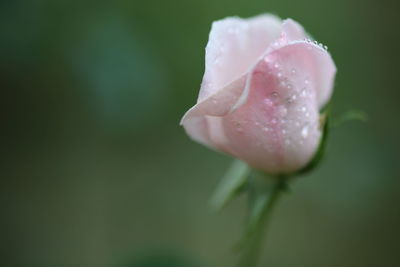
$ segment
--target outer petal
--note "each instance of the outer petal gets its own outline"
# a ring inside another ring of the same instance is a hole
[[[319,108],[321,108],[328,103],[332,95],[333,91],[334,83],[334,79],[336,72],[336,67],[330,54],[326,51],[319,47],[321,49],[312,49],[314,55],[314,59],[315,67],[313,70],[315,86]]]
[[[242,77],[220,90],[212,96],[198,103],[189,110],[184,116],[181,121],[181,123],[190,137],[196,141],[211,148],[215,148],[228,153],[228,148],[224,146],[225,142],[223,129],[220,125],[220,120],[217,118],[221,118],[231,112],[241,97],[248,86],[250,81],[249,78],[252,76],[244,75]]]
[[[236,17],[229,17],[213,23],[206,49],[206,54],[205,73],[199,95],[198,101],[201,101],[218,91],[239,78],[247,72],[255,65],[258,60],[264,53],[269,45],[278,38],[281,31],[281,20],[273,15],[266,14],[247,19],[243,19]]]
[[[336,71],[336,67],[330,55],[322,46],[322,44],[319,44],[315,41],[311,41],[300,24],[295,21],[291,19],[285,19],[282,25],[282,38],[281,47],[298,42],[303,42],[306,40],[313,55],[310,57],[311,65],[315,65],[313,69],[309,69],[312,75],[315,83],[315,87],[319,108],[322,108],[329,100],[332,94],[333,90],[333,86],[334,78]]]
[[[269,53],[264,60],[259,62],[252,74],[249,94],[246,103],[233,112],[229,113],[221,118],[223,126],[222,130],[225,136],[224,147],[229,147],[227,152],[247,162],[252,166],[270,173],[290,172],[298,169],[307,164],[314,154],[319,144],[321,134],[319,124],[318,88],[322,83],[319,69],[325,67],[321,62],[325,62],[323,58],[330,58],[327,52],[316,45],[304,41],[291,43]]]

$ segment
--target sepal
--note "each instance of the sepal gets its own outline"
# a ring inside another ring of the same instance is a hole
[[[250,173],[250,167],[245,163],[239,160],[235,160],[231,165],[226,173],[223,177],[219,184],[210,201],[210,205],[213,210],[218,212],[222,210],[231,200],[242,193],[246,187],[247,179]]]

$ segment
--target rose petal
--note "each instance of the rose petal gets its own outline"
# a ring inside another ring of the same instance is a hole
[[[186,112],[181,121],[181,122],[187,133],[192,139],[212,148],[215,147],[222,149],[219,143],[220,137],[217,141],[212,137],[217,135],[215,130],[212,132],[215,134],[210,134],[210,129],[219,129],[219,128],[212,125],[216,121],[209,117],[222,117],[229,113],[238,102],[242,95],[245,89],[248,75],[242,77],[220,90],[212,96],[198,103]],[[225,134],[221,133],[218,135],[222,136]]]
[[[304,38],[308,38],[307,34],[305,32],[303,27],[297,22],[291,19],[287,19],[283,21],[282,26],[282,31],[284,34],[287,41],[303,40]]]
[[[266,57],[264,61],[260,61],[253,72],[249,93],[246,103],[233,112],[223,117],[223,128],[226,139],[224,146],[229,148],[231,154],[246,161],[252,166],[270,173],[289,172],[300,168],[308,162],[315,152],[320,139],[319,116],[315,85],[309,76],[314,67],[314,53],[308,49],[308,43],[302,44],[296,43],[274,51]]]
[[[265,14],[248,19],[243,19],[236,17],[229,17],[213,23],[206,49],[206,55],[205,72],[198,100],[201,101],[218,91],[239,78],[253,67],[266,50],[269,44],[279,37],[281,30],[281,20],[273,15]]]
[[[305,41],[293,41],[275,51],[277,51],[282,54],[281,57],[283,57],[282,61],[284,61],[286,57],[296,57],[297,60],[304,62],[304,65],[297,70],[308,74],[310,75],[303,80],[304,84],[311,84],[316,93],[318,107],[321,108],[326,104],[332,95],[334,78],[336,73],[336,67],[330,54],[323,48],[317,44]]]

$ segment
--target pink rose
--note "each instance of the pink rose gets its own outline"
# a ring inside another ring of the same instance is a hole
[[[206,49],[205,71],[197,103],[183,117],[181,123],[190,137],[194,140],[213,149],[227,153],[244,161],[254,168],[270,173],[288,173],[298,170],[306,165],[316,152],[322,135],[319,123],[319,110],[330,100],[336,68],[330,55],[322,45],[311,41],[301,25],[290,19],[282,21],[274,15],[265,14],[247,19],[229,17],[213,23]]]

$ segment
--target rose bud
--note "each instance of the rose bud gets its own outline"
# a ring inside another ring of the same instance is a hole
[[[274,15],[266,14],[247,19],[229,17],[213,23],[206,49],[205,71],[197,103],[183,117],[181,123],[190,137],[197,142],[245,161],[252,167],[271,174],[295,172],[308,164],[317,150],[322,136],[319,118],[319,110],[330,100],[336,68],[327,48],[316,42],[311,41],[301,25],[290,19],[282,21]]]

